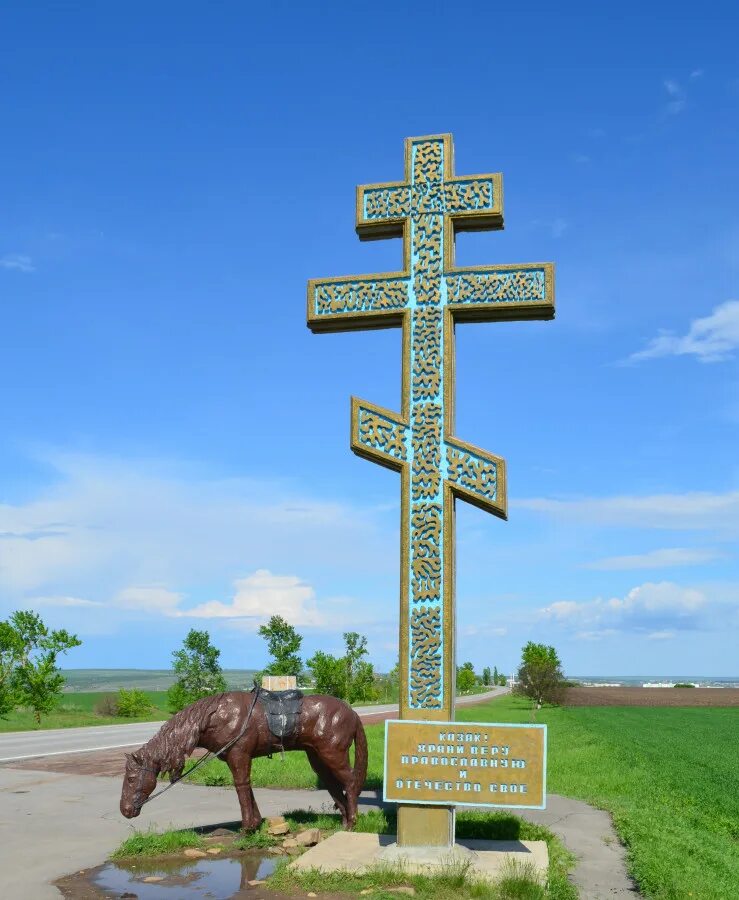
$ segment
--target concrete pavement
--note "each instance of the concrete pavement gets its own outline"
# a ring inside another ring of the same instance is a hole
[[[162,721],[63,729],[0,733],[0,763],[32,758],[128,747],[139,747],[150,739],[161,727]],[[382,718],[399,710],[396,704],[386,704],[354,707],[364,720],[371,721],[375,718]],[[458,698],[457,705],[462,706],[480,702],[508,692],[509,688],[496,688],[483,694],[465,696]]]
[[[62,875],[98,865],[135,829],[204,826],[235,822],[238,817],[238,803],[233,790],[183,784],[146,807],[139,818],[130,823],[117,812],[121,779],[30,771],[4,766],[0,768],[0,866],[4,896],[34,900],[58,900],[60,894],[50,883]],[[637,897],[625,870],[624,851],[613,830],[609,816],[578,801],[549,794],[547,811],[514,811],[551,828],[579,858],[574,878],[583,900],[624,900]],[[254,791],[263,815],[276,815],[296,808],[332,810],[332,803],[327,792],[259,789]],[[376,792],[363,792],[360,808],[367,809],[381,805]]]

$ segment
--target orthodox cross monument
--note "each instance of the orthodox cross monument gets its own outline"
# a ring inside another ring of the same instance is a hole
[[[402,332],[402,400],[400,414],[353,397],[351,403],[351,446],[354,453],[401,473],[400,686],[400,718],[440,722],[453,720],[456,676],[455,641],[455,499],[460,498],[505,519],[506,515],[505,461],[455,436],[454,339],[455,323],[507,319],[551,319],[554,315],[554,271],[551,263],[465,267],[454,266],[455,235],[457,231],[503,229],[502,175],[455,176],[452,137],[448,134],[405,139],[405,180],[357,187],[356,229],[360,239],[403,237],[403,271],[310,280],[308,287],[308,326],[315,332],[400,327]],[[454,842],[454,810],[445,806],[401,805],[398,811],[398,844],[402,846],[448,846]],[[478,405],[481,416],[489,415],[495,399],[481,394]]]

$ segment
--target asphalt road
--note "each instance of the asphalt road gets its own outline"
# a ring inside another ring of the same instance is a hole
[[[140,723],[5,733],[0,734],[0,763],[32,758],[128,747],[137,747],[148,741],[161,728],[161,721]],[[397,712],[397,705],[383,705],[359,706],[354,708],[363,718]],[[496,688],[486,693],[458,698],[457,705],[461,706],[479,702],[507,692],[509,688]]]

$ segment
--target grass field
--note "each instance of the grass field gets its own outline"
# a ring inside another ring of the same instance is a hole
[[[166,691],[144,691],[152,704],[152,711],[148,715],[132,718],[126,718],[100,715],[95,712],[95,707],[106,694],[95,692],[80,692],[64,694],[59,706],[53,713],[43,716],[41,729],[67,728],[96,725],[129,723],[140,721],[158,721],[169,717]],[[34,730],[38,728],[32,711],[27,709],[19,709],[8,714],[7,718],[0,718],[0,733],[14,731]]]
[[[739,895],[739,713],[729,708],[578,707],[541,709],[536,721],[549,724],[549,791],[584,800],[612,813],[617,831],[628,848],[630,869],[645,896],[659,900],[728,900]],[[303,754],[295,753],[271,760],[259,759],[254,764],[254,783],[259,786],[314,787],[317,782]],[[530,707],[518,698],[505,696],[483,705],[457,711],[460,721],[530,722]],[[370,757],[367,787],[379,787],[382,775],[383,725],[367,727]],[[217,761],[201,768],[192,779],[203,783],[230,784],[230,774],[224,764]]]
[[[135,688],[155,692],[165,691],[176,681],[172,669],[159,670],[137,669],[63,669],[62,673],[66,682],[65,693],[90,692],[116,692],[120,688],[130,689]],[[255,670],[225,669],[223,674],[229,689],[251,688]]]

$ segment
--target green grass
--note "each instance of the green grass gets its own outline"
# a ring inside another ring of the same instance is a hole
[[[391,888],[405,886],[412,887],[418,900],[458,900],[463,897],[478,900],[548,900],[567,896],[552,893],[534,880],[535,874],[524,869],[507,872],[500,881],[495,884],[472,879],[466,864],[452,864],[437,873],[424,875],[406,873],[402,869],[379,867],[365,874],[357,874],[338,872],[327,873],[320,870],[294,871],[282,864],[267,881],[271,889],[288,893],[313,892],[320,897],[322,892],[340,893],[345,896],[358,896],[362,891],[370,889],[373,900],[397,900],[399,895]]]
[[[555,707],[539,711],[537,721],[549,724],[548,791],[583,800],[612,814],[616,830],[628,849],[629,869],[645,895],[656,900],[682,900],[691,896],[705,900],[725,900],[739,895],[739,713],[733,708]],[[303,753],[288,753],[283,763],[279,758],[254,760],[254,784],[263,787],[314,788],[317,781]],[[508,695],[472,708],[459,708],[457,718],[462,721],[531,722],[530,705]],[[383,725],[367,727],[369,750],[368,788],[380,787],[382,776]],[[217,761],[199,769],[193,780],[205,784],[231,784],[227,766]]]
[[[167,695],[165,691],[145,691],[153,706],[152,712],[146,715],[133,718],[126,718],[100,715],[95,712],[95,706],[107,694],[95,692],[64,693],[59,706],[52,714],[42,716],[41,730],[113,724],[141,721],[156,721],[168,718]],[[19,709],[8,714],[7,718],[0,719],[0,733],[14,731],[38,730],[38,726],[31,709]]]
[[[536,721],[548,723],[549,791],[584,800],[612,813],[617,832],[628,848],[629,868],[645,896],[659,900],[684,900],[690,896],[704,900],[728,900],[739,895],[739,714],[732,708],[579,707],[541,709]],[[475,709],[459,709],[459,720],[530,722],[530,706],[517,698],[506,696]]]
[[[203,837],[192,830],[183,830],[158,833],[153,831],[135,832],[120,845],[112,855],[112,859],[126,859],[134,857],[147,857],[174,854],[188,848],[202,849],[204,845]]]

